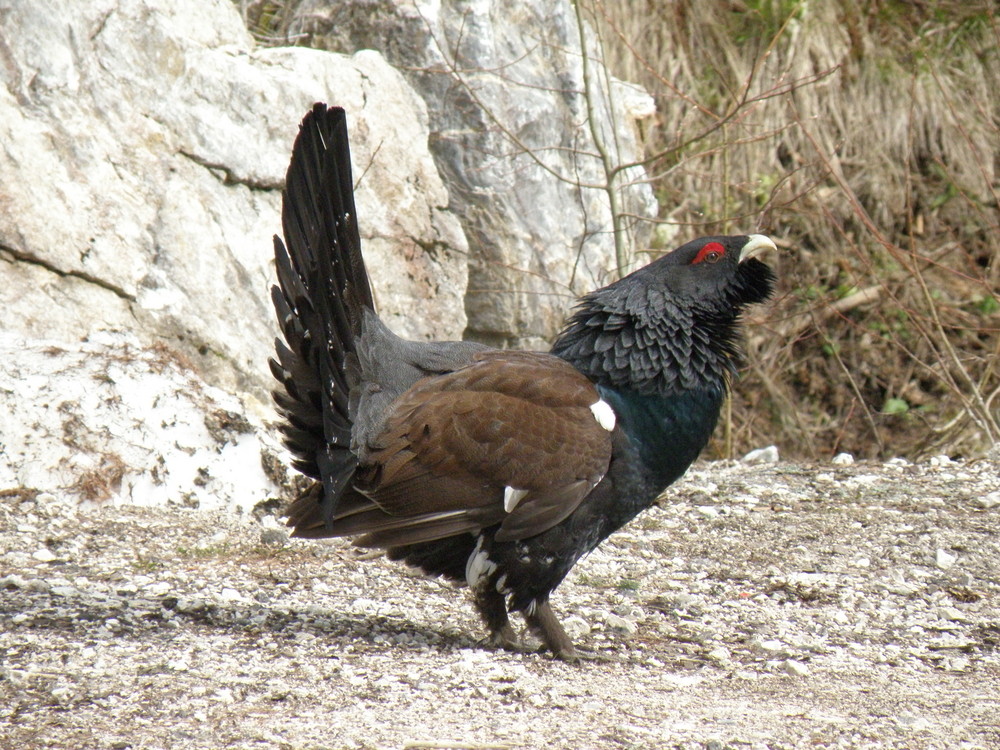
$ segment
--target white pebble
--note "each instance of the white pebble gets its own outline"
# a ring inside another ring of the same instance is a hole
[[[794,677],[803,677],[809,674],[808,666],[804,663],[789,659],[784,662],[784,669],[786,673]]]
[[[969,619],[962,610],[952,606],[944,606],[938,608],[937,613],[943,619],[955,622],[967,621]]]
[[[779,452],[776,446],[772,445],[763,448],[752,450],[743,457],[742,461],[745,463],[755,464],[760,463],[776,463],[779,459]]]
[[[145,594],[149,596],[158,597],[162,596],[171,591],[172,587],[170,583],[163,581],[152,583],[145,587]]]
[[[939,548],[936,553],[935,563],[938,568],[942,570],[947,570],[953,566],[959,557]]]
[[[32,554],[32,558],[37,561],[45,563],[55,561],[57,557],[51,550],[43,547]]]
[[[69,686],[59,686],[51,690],[50,693],[57,702],[63,705],[70,703],[74,697],[74,691]]]
[[[239,591],[230,587],[223,587],[219,596],[222,601],[229,602],[237,602],[242,601],[243,598]]]
[[[1000,491],[996,491],[974,499],[973,502],[977,507],[984,509],[989,509],[1000,506]]]
[[[854,464],[855,460],[852,454],[843,452],[836,455],[831,461],[834,465],[843,466],[849,466]]]
[[[930,722],[926,718],[914,715],[904,711],[896,720],[897,724],[904,729],[918,731],[926,729],[930,726]]]
[[[630,636],[635,635],[638,629],[636,624],[628,619],[609,612],[605,618],[605,624],[610,628],[618,631]]]
[[[758,637],[754,637],[749,641],[749,645],[752,650],[763,655],[774,654],[783,650],[784,645],[781,641],[772,639],[765,640]]]
[[[731,659],[731,654],[729,650],[722,646],[717,646],[707,653],[707,657],[714,662],[718,664],[727,664]]]
[[[967,672],[970,666],[970,661],[967,657],[956,656],[943,660],[941,665],[943,669],[952,672]]]
[[[580,616],[570,616],[563,620],[562,624],[568,636],[572,639],[577,639],[589,634],[591,630],[590,624]]]

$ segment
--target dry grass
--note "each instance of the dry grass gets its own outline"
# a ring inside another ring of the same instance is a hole
[[[298,40],[289,33],[301,0],[232,0],[240,12],[247,27],[259,43],[265,46],[279,46],[295,44]]]
[[[775,441],[791,454],[822,458],[844,449],[862,455],[975,454],[1000,440],[997,361],[1000,350],[1000,251],[997,148],[1000,134],[1000,26],[992,2],[834,2],[762,0],[754,2],[702,3],[684,0],[623,4],[591,0],[586,4],[616,75],[645,84],[657,97],[658,123],[648,138],[649,164],[670,236],[678,225],[684,235],[756,230],[769,232],[789,248],[778,261],[783,293],[751,340],[752,365],[735,405],[734,450]]]

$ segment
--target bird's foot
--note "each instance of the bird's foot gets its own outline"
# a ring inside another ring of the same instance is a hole
[[[570,663],[577,663],[581,657],[579,653],[554,614],[548,601],[544,600],[536,603],[533,610],[525,611],[525,617],[530,629],[541,637],[549,651],[553,654],[553,658]]]
[[[557,650],[553,650],[553,658],[571,664],[578,664],[583,659],[589,658],[576,648],[572,643],[567,646],[561,647]]]
[[[515,653],[527,653],[538,649],[533,649],[519,639],[514,630],[508,623],[503,626],[493,631],[488,637],[479,642],[486,648],[499,649]]]
[[[528,642],[518,637],[510,623],[507,613],[505,597],[497,593],[493,587],[483,587],[476,592],[476,605],[491,633],[482,644],[491,648],[498,648],[517,653],[535,653],[546,650],[550,651],[554,658],[569,663],[575,663],[580,660],[580,655],[553,612],[547,600],[538,601],[531,608],[523,611],[528,627],[529,641],[534,641],[534,635],[541,639],[541,644]]]

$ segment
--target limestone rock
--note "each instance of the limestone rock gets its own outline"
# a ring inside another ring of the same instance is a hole
[[[165,348],[143,349],[134,335],[103,332],[84,342],[35,341],[30,344],[10,333],[0,333],[0,356],[7,366],[0,370],[0,435],[4,436],[0,459],[0,488],[21,487],[76,497],[79,501],[124,503],[142,505],[183,505],[206,508],[232,506],[248,509],[270,497],[276,497],[291,480],[281,461],[276,460],[277,446],[257,424],[245,418],[239,399],[205,383],[185,360]]]
[[[427,115],[423,103],[378,53],[368,51],[349,57],[303,48],[257,49],[230,0],[4,0],[0,8],[0,230],[0,302],[5,310],[5,330],[25,336],[77,341],[100,329],[132,329],[143,347],[162,342],[188,356],[211,383],[265,398],[271,381],[265,364],[276,328],[267,293],[273,278],[271,237],[279,228],[280,189],[298,123],[314,101],[334,99],[349,111],[355,138],[359,212],[382,314],[402,336],[456,337],[463,331],[467,244],[457,221],[446,213],[447,195],[427,149]]]

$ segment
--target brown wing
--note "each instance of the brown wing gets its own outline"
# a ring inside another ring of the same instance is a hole
[[[360,511],[350,522],[354,532],[368,532],[357,542],[365,546],[387,546],[426,541],[502,523],[497,539],[521,539],[540,533],[568,516],[606,473],[611,455],[610,432],[599,424],[590,407],[600,399],[594,384],[573,368],[554,356],[536,353],[491,351],[479,354],[473,363],[449,374],[421,379],[396,401],[384,429],[371,447],[368,461],[358,470],[355,487],[376,506]]]

